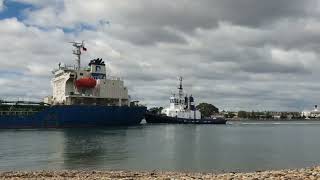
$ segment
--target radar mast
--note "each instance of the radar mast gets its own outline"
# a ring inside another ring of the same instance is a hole
[[[82,43],[76,42],[70,42],[74,48],[73,50],[73,54],[76,55],[77,66],[78,70],[80,70],[81,64],[81,54],[82,54],[81,50],[82,48],[85,52],[86,50],[86,49],[84,45],[84,41],[80,42]]]
[[[180,76],[179,79],[180,83],[178,88],[179,92],[179,99],[182,99],[183,97],[183,86],[182,85],[183,77]]]

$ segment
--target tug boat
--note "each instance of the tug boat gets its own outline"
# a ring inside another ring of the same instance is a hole
[[[139,105],[136,101],[131,102],[127,87],[125,87],[123,80],[117,77],[106,76],[106,70],[104,61],[100,58],[90,60],[89,66],[81,67],[80,61],[82,52],[87,50],[84,45],[84,43],[72,42],[74,48],[73,53],[76,57],[77,64],[73,66],[68,66],[59,64],[58,68],[51,72],[55,75],[52,80],[53,90],[53,95],[45,98],[43,102],[10,101],[0,100],[0,129],[58,128],[79,128],[97,127],[120,126],[138,125],[144,117],[147,108]]]
[[[181,77],[179,78],[180,84],[178,88],[179,92],[177,97],[174,93],[170,98],[170,106],[166,108],[163,109],[160,114],[148,112],[145,114],[145,118],[147,123],[156,123],[177,124],[226,124],[227,120],[221,117],[209,118],[202,118],[201,113],[201,112],[197,110],[195,105],[194,98],[192,95],[188,96],[184,96],[183,88],[182,83],[183,78]]]

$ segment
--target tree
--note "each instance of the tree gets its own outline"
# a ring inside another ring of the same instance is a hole
[[[154,108],[150,108],[149,111],[150,112],[154,114],[161,114],[161,112],[163,109],[163,107],[152,107]]]
[[[280,118],[281,119],[286,119],[287,118],[287,114],[285,113],[281,113]]]
[[[267,119],[271,119],[272,118],[272,114],[268,111],[267,111],[265,116]]]
[[[212,104],[204,103],[200,103],[200,104],[195,107],[201,112],[201,113],[203,117],[209,117],[214,114],[217,113],[219,113],[219,109],[213,105]]]
[[[252,111],[249,117],[250,118],[252,119],[256,119],[257,117],[257,116],[256,112]]]
[[[241,118],[248,118],[248,115],[246,111],[239,111],[238,113],[238,117]]]

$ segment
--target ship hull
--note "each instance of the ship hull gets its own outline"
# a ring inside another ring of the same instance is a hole
[[[129,107],[125,106],[121,107],[117,106],[97,106],[75,105],[69,106],[55,106],[49,107],[43,110],[32,115],[26,116],[13,115],[7,116],[0,116],[0,129],[11,129],[34,128],[73,128],[96,127],[121,126],[139,125],[144,116],[147,107]]]
[[[156,124],[156,123],[175,124],[226,124],[227,120],[223,118],[207,119],[189,119],[173,117],[169,117],[164,115],[159,115],[150,113],[146,113],[145,116],[146,122]]]

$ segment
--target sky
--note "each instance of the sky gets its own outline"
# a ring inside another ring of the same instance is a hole
[[[101,0],[0,0],[0,99],[40,100],[44,97],[52,94],[51,80],[52,76],[51,72],[61,62],[65,64],[75,64],[70,41],[85,41],[88,51],[82,55],[82,65],[86,65],[90,59],[103,58],[106,62],[109,75],[122,77],[132,98],[150,107],[168,105],[170,95],[175,92],[178,84],[178,76],[183,76],[185,92],[194,96],[197,103],[204,102],[212,103],[221,110],[239,110],[302,111],[320,103],[320,84],[318,80],[320,76],[320,0],[270,0],[266,1],[256,0],[147,0],[131,0],[123,1]]]

